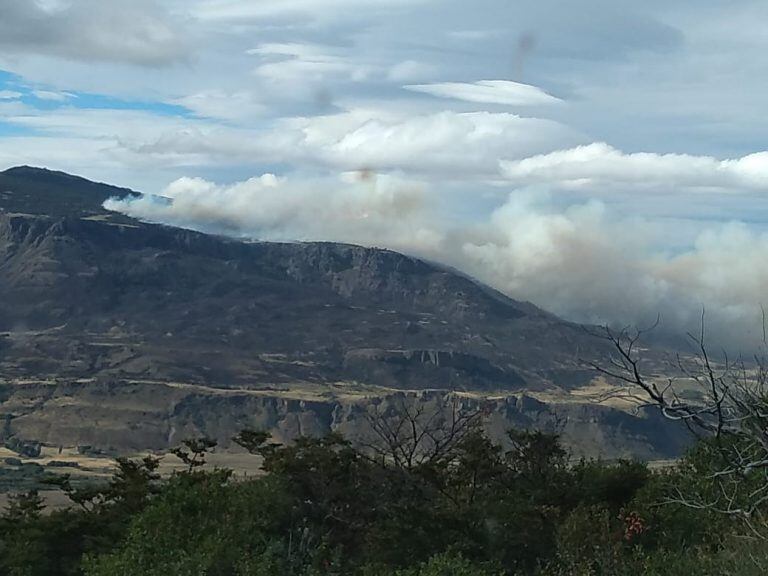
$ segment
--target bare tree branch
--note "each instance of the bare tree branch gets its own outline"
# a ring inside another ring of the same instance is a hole
[[[392,398],[391,403],[381,402],[370,406],[366,415],[369,428],[368,438],[361,441],[361,446],[378,463],[410,470],[420,467],[448,462],[452,459],[459,444],[480,424],[484,414],[482,407],[474,405],[455,393],[448,393],[425,401],[414,394],[403,394]]]
[[[768,526],[763,515],[768,501],[768,369],[764,355],[757,354],[749,365],[742,357],[732,362],[724,352],[722,361],[715,362],[706,347],[705,314],[703,309],[699,334],[687,334],[694,350],[690,356],[677,355],[675,366],[678,375],[661,383],[659,378],[649,377],[642,368],[639,343],[648,330],[625,328],[617,331],[607,327],[589,332],[609,343],[614,353],[605,363],[587,362],[591,367],[615,384],[616,388],[605,394],[605,399],[622,398],[635,402],[637,406],[657,406],[668,419],[682,422],[697,436],[711,439],[718,456],[719,468],[708,478],[715,490],[704,498],[678,492],[670,501],[687,507],[711,511],[740,518],[746,522],[754,533],[766,537]],[[684,381],[694,384],[697,395],[684,394],[681,389]],[[763,343],[766,350],[766,316],[763,310]]]

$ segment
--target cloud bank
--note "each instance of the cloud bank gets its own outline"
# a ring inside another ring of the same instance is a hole
[[[171,64],[187,58],[187,47],[168,13],[155,0],[132,0],[128,2],[105,2],[98,0],[25,0],[0,0],[0,50],[12,53],[52,55],[76,60],[120,62],[155,67]]]

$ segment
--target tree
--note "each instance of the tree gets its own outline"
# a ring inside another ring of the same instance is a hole
[[[287,549],[289,519],[293,503],[279,484],[268,479],[234,484],[227,472],[218,470],[211,472],[196,471],[191,474],[186,472],[172,476],[160,494],[141,512],[131,518],[125,537],[114,551],[91,555],[85,559],[85,573],[89,575],[159,576],[169,574],[183,574],[284,576],[303,573],[298,570],[294,572],[296,553]]]
[[[702,314],[700,334],[687,334],[694,350],[690,356],[678,356],[676,360],[677,376],[661,380],[645,374],[640,342],[647,330],[625,328],[617,331],[606,327],[598,335],[611,344],[614,354],[607,366],[593,363],[594,368],[620,385],[619,395],[643,405],[657,406],[667,418],[683,423],[695,435],[704,441],[699,447],[700,475],[708,481],[696,493],[677,491],[670,501],[694,508],[713,511],[743,520],[760,538],[768,538],[768,522],[764,512],[768,501],[768,364],[764,355],[757,354],[749,363],[743,357],[731,362],[726,355],[720,363],[713,359],[706,344],[705,322]],[[698,395],[693,398],[680,394],[678,382],[681,377],[697,385]]]
[[[41,513],[45,506],[43,498],[39,494],[38,490],[34,489],[29,491],[21,493],[9,495],[7,508],[4,515],[4,519],[10,522],[27,522],[39,518]]]
[[[368,437],[361,442],[363,449],[382,465],[390,465],[406,470],[443,464],[453,458],[462,442],[478,429],[485,413],[481,407],[455,393],[450,393],[433,398],[431,403],[412,395],[401,394],[393,397],[390,404],[383,402],[373,403],[368,409],[366,416],[369,427]]]
[[[172,449],[171,453],[180,459],[187,467],[187,472],[190,473],[205,464],[206,455],[214,449],[217,445],[216,441],[206,437],[184,440],[182,446]]]
[[[70,500],[86,512],[102,512],[108,509],[113,512],[116,507],[121,509],[121,513],[132,513],[141,509],[150,497],[158,491],[159,487],[160,475],[157,471],[160,463],[160,458],[149,455],[141,459],[132,459],[121,457],[116,458],[117,469],[107,485],[97,485],[75,486],[71,483],[71,475],[58,476],[46,479],[44,483],[56,487],[65,493]]]

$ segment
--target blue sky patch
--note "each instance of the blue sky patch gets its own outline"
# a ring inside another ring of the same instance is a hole
[[[63,107],[71,107],[81,109],[102,109],[144,111],[165,116],[171,116],[192,117],[191,112],[182,106],[154,101],[127,100],[109,96],[91,93],[72,91],[65,92],[54,90],[45,86],[33,86],[25,82],[22,77],[4,70],[0,70],[0,90],[22,93],[19,101],[36,109],[44,111],[54,110]],[[62,95],[58,99],[52,96],[46,97],[35,92]]]

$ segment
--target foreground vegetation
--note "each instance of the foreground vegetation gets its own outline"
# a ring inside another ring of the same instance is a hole
[[[203,440],[188,442],[174,453],[188,465],[186,470],[162,481],[158,476],[158,459],[119,460],[119,470],[107,487],[72,488],[64,477],[58,484],[73,499],[71,508],[43,514],[41,498],[33,491],[15,497],[0,521],[0,573],[11,575],[234,575],[485,576],[512,575],[763,574],[768,566],[768,546],[763,540],[760,512],[745,518],[680,501],[679,494],[706,496],[714,486],[710,472],[719,469],[720,451],[709,441],[701,443],[675,468],[652,472],[642,463],[585,461],[570,464],[556,437],[536,432],[510,432],[506,449],[494,444],[475,426],[437,458],[398,462],[352,446],[342,438],[302,439],[290,446],[276,446],[259,432],[243,432],[236,440],[263,461],[265,476],[237,482],[227,470],[202,471],[201,464],[214,443]]]

